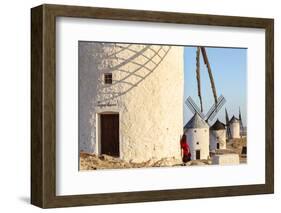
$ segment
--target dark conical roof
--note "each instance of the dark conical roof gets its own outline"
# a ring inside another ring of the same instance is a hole
[[[229,123],[238,122],[239,122],[239,119],[237,118],[233,115],[230,121],[229,122]]]
[[[197,114],[199,113],[195,113],[194,115],[187,123],[184,127],[184,129],[202,128],[209,128],[209,125]]]
[[[224,124],[217,119],[217,120],[210,128],[210,130],[220,130],[225,129],[225,124]]]

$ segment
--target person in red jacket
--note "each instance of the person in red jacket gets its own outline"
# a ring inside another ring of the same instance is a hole
[[[191,160],[191,155],[188,143],[187,142],[186,135],[184,134],[181,139],[180,142],[181,148],[182,160],[184,164]]]

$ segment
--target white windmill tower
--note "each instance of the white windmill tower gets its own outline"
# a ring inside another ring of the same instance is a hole
[[[209,125],[200,117],[198,113],[195,113],[194,115],[184,127],[184,131],[187,138],[187,141],[189,145],[191,154],[191,158],[192,160],[196,160],[207,159],[209,155]]]
[[[217,119],[217,120],[210,128],[210,150],[211,152],[215,152],[215,150],[220,149],[226,149],[226,129],[225,124],[224,124]]]
[[[231,139],[235,139],[240,138],[240,120],[233,115],[233,116],[229,122],[229,124],[231,135]]]

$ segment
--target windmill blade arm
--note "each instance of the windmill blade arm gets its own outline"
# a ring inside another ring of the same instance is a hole
[[[222,107],[225,103],[226,101],[224,100],[226,99],[222,100],[223,101],[219,103],[215,111],[210,115],[209,120],[213,120],[213,119],[216,115],[218,112]]]
[[[211,86],[213,94],[215,101],[216,105],[218,103],[216,89],[215,85],[214,80],[211,69],[207,55],[205,48],[206,47],[201,47],[201,51],[203,56],[204,62],[207,67],[208,72],[211,84]]]
[[[204,114],[201,112],[199,108],[191,97],[189,97],[188,100],[192,105],[195,109],[195,110],[199,115],[201,118],[204,118]]]
[[[201,85],[200,70],[200,47],[197,47],[196,56],[196,73],[197,85],[198,95],[200,102],[201,112],[203,112],[202,96],[201,95]]]
[[[187,101],[186,104],[187,106],[194,115],[196,112],[193,106]]]
[[[192,112],[193,113],[195,114],[196,112],[202,119],[204,116],[201,112],[199,108],[195,103],[191,97],[188,97],[186,101],[185,102],[188,107]]]
[[[228,113],[226,107],[225,109],[225,115],[226,125],[230,124],[229,123],[229,118]]]
[[[217,103],[214,103],[207,113],[205,117],[205,121],[206,119],[206,118],[210,117],[210,115],[215,109],[217,105],[215,104]],[[221,99],[222,101],[223,96],[220,96],[218,99],[218,103],[220,103]]]
[[[209,115],[205,117],[206,122],[207,121],[209,120],[213,120],[213,119],[215,116],[225,103],[226,101],[224,97],[222,96],[220,96],[219,101],[217,105],[213,105],[216,107],[209,111],[210,113],[207,114]]]

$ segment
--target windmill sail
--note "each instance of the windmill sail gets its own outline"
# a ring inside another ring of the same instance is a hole
[[[209,110],[206,115],[205,118],[205,119],[208,123],[209,120],[213,120],[213,119],[221,108],[225,103],[226,102],[225,98],[221,95],[218,99],[218,103],[216,104],[215,102],[213,105]]]
[[[203,120],[205,116],[204,115],[196,104],[190,96],[186,99],[185,104],[186,102],[186,104],[193,114],[197,113]]]
[[[226,107],[225,110],[225,115],[226,123],[227,131],[226,131],[228,139],[229,138],[231,138],[231,133],[230,129],[229,118],[228,113]]]
[[[213,104],[206,115],[204,115],[204,113],[200,111],[200,109],[193,100],[190,96],[186,99],[185,104],[186,102],[186,104],[193,114],[197,113],[200,117],[208,123],[213,120],[213,119],[225,103],[226,101],[224,97],[222,96],[219,97],[218,102],[217,104]]]
[[[206,47],[201,47],[201,50],[205,65],[206,65],[208,72],[211,84],[211,86],[214,98],[215,104],[217,104],[218,103],[216,89],[213,76],[212,73],[211,68],[207,55],[205,48]]]
[[[226,107],[225,110],[225,115],[226,125],[229,125],[229,118],[228,113]]]
[[[240,108],[239,106],[239,116],[240,126],[243,127],[242,118]]]
[[[200,102],[201,112],[203,112],[203,106],[201,92],[201,86],[200,71],[200,47],[197,47],[196,56],[196,73],[197,85],[198,95]]]
[[[243,126],[241,113],[240,106],[239,108],[239,115],[240,129],[240,135],[242,136],[244,132],[244,127]]]

